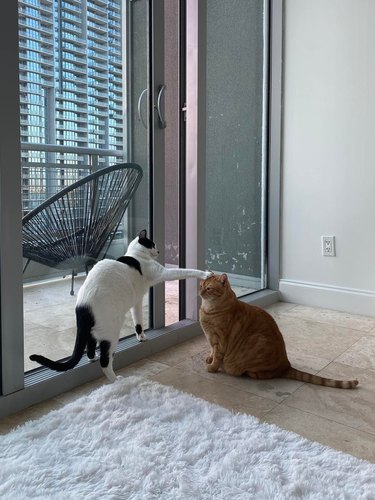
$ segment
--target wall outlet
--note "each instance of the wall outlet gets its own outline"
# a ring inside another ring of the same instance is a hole
[[[335,236],[323,236],[321,237],[322,241],[322,255],[324,256],[328,256],[332,257],[336,256]]]

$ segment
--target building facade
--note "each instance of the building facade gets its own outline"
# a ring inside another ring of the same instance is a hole
[[[23,208],[25,213],[36,206],[47,197],[89,171],[90,156],[75,148],[106,150],[108,156],[97,157],[95,163],[99,165],[116,161],[116,156],[110,157],[108,151],[121,151],[126,158],[124,139],[123,60],[122,47],[122,0],[19,0],[20,100],[22,158]],[[56,150],[36,148],[35,144],[57,145]]]

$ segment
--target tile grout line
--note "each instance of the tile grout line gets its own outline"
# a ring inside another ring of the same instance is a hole
[[[338,425],[367,434],[372,437],[375,437],[375,431],[372,433],[368,431],[361,429],[361,428],[339,422],[331,418],[324,416],[308,411],[292,406],[289,405],[281,401],[280,405],[287,406],[289,410],[290,409],[293,410],[297,410],[300,412],[306,413],[306,414],[326,420],[335,424]]]

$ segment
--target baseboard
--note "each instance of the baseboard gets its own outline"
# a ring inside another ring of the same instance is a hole
[[[304,282],[292,280],[280,279],[280,296],[282,301],[289,302],[316,307],[331,309],[356,314],[370,316],[375,316],[375,291],[364,290],[339,287],[323,284]]]

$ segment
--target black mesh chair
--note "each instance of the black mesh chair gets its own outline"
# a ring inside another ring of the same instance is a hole
[[[23,255],[27,260],[23,273],[31,260],[50,267],[65,270],[70,270],[72,274],[71,295],[74,295],[74,276],[79,272],[86,271],[101,258],[105,257],[125,212],[142,178],[142,170],[140,166],[132,163],[114,165],[101,169],[68,186],[47,200],[23,217]]]

